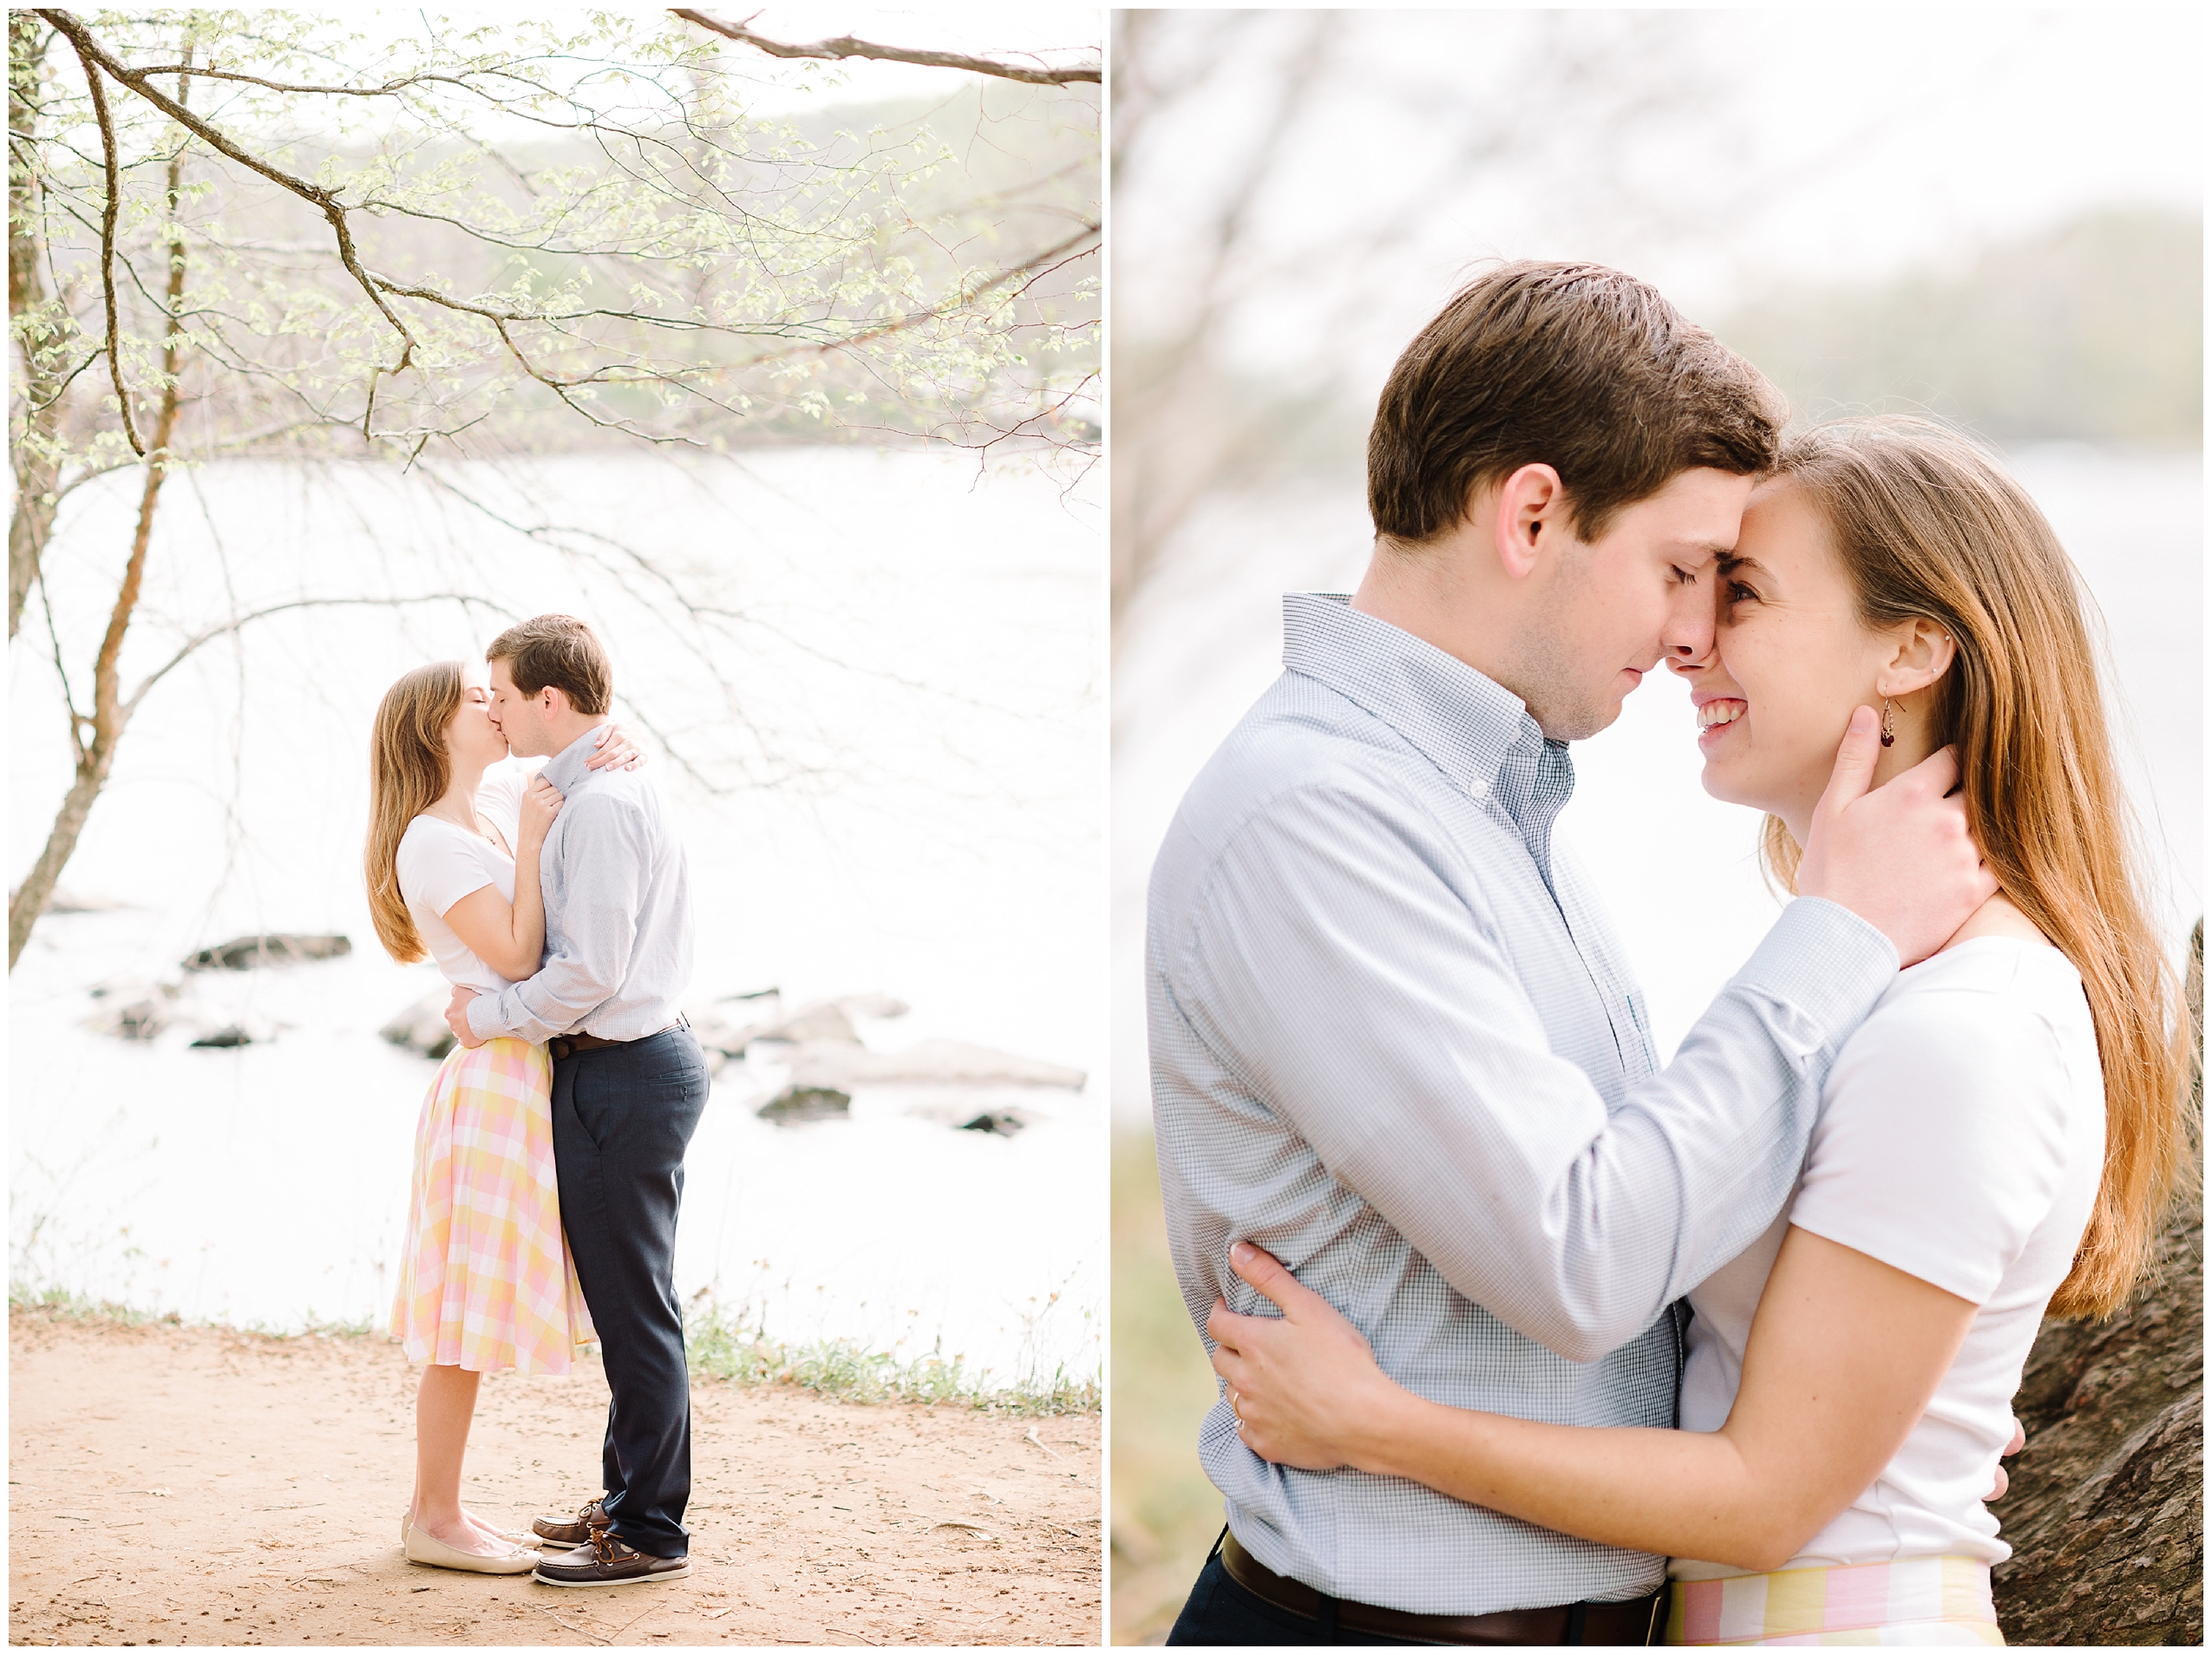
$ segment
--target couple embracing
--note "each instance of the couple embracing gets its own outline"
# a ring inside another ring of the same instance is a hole
[[[1169,1639],[1182,1644],[1999,1643],[1988,1569],[2009,1554],[1986,1508],[2017,1433],[2010,1406],[2043,1313],[2108,1314],[2130,1293],[2185,1152],[2166,967],[2135,875],[2076,573],[2019,485],[1971,443],[1925,422],[1862,420],[1786,432],[1772,388],[1645,284],[1601,266],[1519,264],[1476,279],[1404,351],[1383,392],[1369,447],[1374,557],[1356,595],[1287,598],[1283,674],[1191,785],[1153,871],[1145,971],[1162,1195],[1180,1282],[1223,1383],[1199,1446],[1228,1520]],[[1612,723],[1626,693],[1662,662],[1690,685],[1708,792],[1765,813],[1765,865],[1795,899],[1662,1068],[1639,993],[1594,893],[1552,838],[1574,778],[1567,745]]]
[[[417,1129],[406,1240],[390,1330],[424,1370],[417,1397],[417,1473],[402,1535],[410,1561],[575,1587],[624,1586],[689,1573],[690,1391],[672,1262],[684,1153],[708,1097],[708,1073],[677,1004],[691,972],[692,926],[685,855],[629,742],[610,719],[612,669],[598,637],[580,620],[548,614],[514,626],[491,643],[485,670],[445,661],[415,670],[391,686],[375,715],[366,877],[376,930],[396,960],[433,958],[454,988],[446,1017],[457,1039],[427,1092]],[[599,1497],[585,1501],[573,1520],[538,1519],[529,1534],[500,1528],[461,1507],[461,1468],[482,1372],[560,1373],[596,1338],[611,1394]],[[508,757],[546,760],[533,778]]]

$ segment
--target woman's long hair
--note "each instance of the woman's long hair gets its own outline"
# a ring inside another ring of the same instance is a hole
[[[2122,1306],[2143,1272],[2171,1195],[2190,1164],[2186,1087],[2169,1026],[2172,975],[2143,901],[2076,570],[2027,494],[1990,458],[1959,435],[1924,420],[1888,417],[1837,422],[1787,435],[1777,467],[1823,515],[1855,596],[1858,618],[1870,630],[1925,617],[1955,640],[1956,659],[1931,690],[1934,741],[1956,747],[1970,831],[2006,896],[2063,952],[2082,978],[2097,1036],[2106,1099],[2105,1163],[2093,1212],[2071,1272],[2051,1303],[2058,1316],[2106,1316]],[[1779,819],[1769,817],[1761,846],[1770,877],[1793,890],[1801,849]]]
[[[400,890],[396,854],[409,822],[444,795],[453,777],[444,735],[463,700],[464,684],[461,664],[446,660],[418,668],[403,676],[386,692],[376,710],[372,728],[370,822],[363,862],[372,922],[383,945],[395,960],[404,965],[425,958],[426,952]]]

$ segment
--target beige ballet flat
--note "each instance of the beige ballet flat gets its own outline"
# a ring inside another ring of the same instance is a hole
[[[503,1555],[486,1556],[458,1551],[412,1523],[410,1516],[402,1536],[405,1556],[412,1563],[460,1571],[500,1575],[528,1573],[539,1564],[540,1554],[518,1549]]]
[[[534,1534],[515,1530],[494,1529],[494,1533],[501,1538],[519,1545],[534,1547],[540,1543]],[[412,1519],[411,1510],[403,1510],[402,1517],[402,1540],[404,1546]]]

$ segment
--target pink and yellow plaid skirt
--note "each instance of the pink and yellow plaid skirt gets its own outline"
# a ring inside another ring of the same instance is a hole
[[[566,1244],[560,1214],[550,1114],[551,1063],[544,1046],[504,1037],[472,1050],[457,1047],[444,1059],[424,1098],[416,1135],[407,1237],[390,1328],[413,1361],[483,1371],[513,1368],[527,1373],[566,1373],[578,1348],[595,1337]]]
[[[1989,1567],[1978,1560],[1943,1555],[1842,1567],[1796,1569],[1711,1580],[1672,1582],[1665,1641],[1668,1644],[1718,1645],[2003,1645],[1991,1594]]]

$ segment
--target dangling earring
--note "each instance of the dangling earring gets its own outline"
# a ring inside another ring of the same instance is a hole
[[[1894,718],[1890,700],[1885,696],[1882,703],[1880,741],[1884,749],[1895,744]]]

